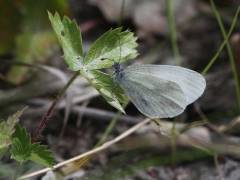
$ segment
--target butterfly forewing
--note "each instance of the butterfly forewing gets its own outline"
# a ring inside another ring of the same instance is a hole
[[[139,65],[135,66],[129,66],[123,70],[127,77],[129,73],[131,77],[133,73],[136,73],[144,77],[145,76],[147,75],[152,76],[152,79],[157,78],[161,78],[167,81],[173,82],[179,85],[185,94],[187,102],[187,105],[192,103],[193,102],[201,96],[206,86],[206,83],[204,77],[198,73],[189,69],[183,68],[178,66],[160,65]]]
[[[130,68],[136,66],[131,66],[123,70],[122,74],[121,85],[134,104],[139,110],[141,112],[147,116],[154,118],[174,117],[182,113],[187,105],[186,95],[182,89],[177,83],[158,77],[154,76],[150,73],[142,73],[141,69]]]

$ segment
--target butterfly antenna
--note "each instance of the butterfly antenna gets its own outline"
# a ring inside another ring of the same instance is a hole
[[[115,33],[115,34],[118,38],[119,42],[119,47],[120,51],[119,56],[120,54],[119,58],[119,62],[117,63],[120,63],[121,57],[121,47],[120,36],[119,35]]]

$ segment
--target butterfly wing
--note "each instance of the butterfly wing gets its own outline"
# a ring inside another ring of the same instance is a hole
[[[154,118],[174,117],[182,113],[188,104],[192,103],[194,101],[202,94],[205,87],[205,81],[203,77],[199,74],[194,71],[176,66],[145,65],[139,65],[137,66],[130,66],[124,69],[121,82],[122,87],[135,105],[138,109],[141,112],[147,116]]]
[[[163,65],[139,65],[135,66],[128,66],[128,67],[124,69],[125,73],[131,73],[129,74],[136,73],[144,75],[149,75],[157,78],[161,78],[169,81],[174,82],[180,86],[186,95],[187,103],[190,104],[200,97],[203,93],[205,89],[206,85],[206,81],[202,75],[192,70],[185,68],[177,66]]]
[[[186,98],[184,93],[180,86],[173,82],[160,78],[156,78],[150,75],[144,75],[136,73],[131,74],[123,73],[123,80],[121,84],[122,87],[130,98],[133,103],[138,109],[142,113],[149,117],[156,118],[173,117],[183,112],[187,104]]]

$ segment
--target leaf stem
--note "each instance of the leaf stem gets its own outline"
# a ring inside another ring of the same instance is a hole
[[[77,71],[64,87],[58,95],[56,99],[53,102],[51,106],[48,110],[46,114],[42,120],[41,123],[38,128],[31,142],[33,144],[41,133],[42,130],[46,122],[50,115],[57,103],[68,88],[80,73],[80,71]]]
[[[17,161],[17,166],[15,174],[13,180],[16,180],[18,176],[20,169],[22,163],[18,162]]]

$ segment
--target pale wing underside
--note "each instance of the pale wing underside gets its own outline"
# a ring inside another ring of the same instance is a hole
[[[142,74],[135,71],[133,72],[129,71],[125,72],[124,69],[121,84],[126,93],[130,98],[139,111],[149,117],[156,118],[160,118],[173,117],[178,115],[182,113],[187,105],[186,97],[184,92],[181,87],[177,84],[171,81],[160,78],[147,74]]]
[[[173,82],[179,85],[182,89],[185,94],[187,102],[187,105],[192,103],[193,102],[201,96],[206,86],[206,83],[204,77],[198,73],[189,69],[183,68],[178,66],[160,65],[138,65],[136,66],[128,66],[128,67],[124,69],[124,73],[128,76],[132,77],[135,73],[139,76],[144,76],[146,75],[154,77],[161,78],[167,81]],[[149,83],[151,82],[150,80]]]

